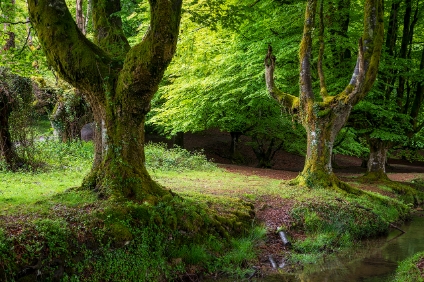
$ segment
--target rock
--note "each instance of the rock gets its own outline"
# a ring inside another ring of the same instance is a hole
[[[92,122],[84,125],[81,130],[81,140],[84,141],[90,141],[94,139],[95,129],[96,126],[94,122]]]

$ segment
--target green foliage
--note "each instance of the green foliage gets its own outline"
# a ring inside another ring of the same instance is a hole
[[[0,229],[0,279],[3,281],[7,281],[7,277],[12,274],[13,268],[13,260],[15,257],[11,254],[11,250],[13,249],[11,245],[11,240],[6,236],[6,232],[1,228]]]
[[[216,169],[216,165],[208,161],[202,152],[190,152],[184,149],[177,147],[167,149],[166,144],[160,143],[150,143],[145,146],[146,163],[146,167],[151,170],[172,171],[198,170],[201,171],[212,171]]]
[[[62,219],[54,219],[54,220],[46,218],[47,219],[41,219],[34,222],[35,225],[35,229],[42,240],[46,242],[47,251],[50,257],[55,257],[68,254],[69,248],[68,242],[69,236],[69,227],[67,226],[67,222]]]
[[[56,140],[51,139],[47,139],[47,140],[36,143],[36,157],[38,161],[46,163],[50,169],[63,169],[80,171],[84,169],[92,162],[93,154],[93,144],[90,142],[73,141],[65,142],[60,142]]]
[[[396,271],[396,275],[393,281],[391,282],[423,282],[424,280],[424,279],[421,272],[420,271],[417,266],[418,262],[424,260],[424,252],[420,252],[409,258],[400,262],[398,267]]]
[[[0,22],[4,28],[0,32],[0,45],[2,50],[9,38],[8,33],[12,32],[14,35],[15,46],[6,51],[0,52],[0,66],[5,66],[22,76],[28,77],[34,74],[44,74],[51,75],[48,68],[45,57],[39,46],[38,40],[30,26],[27,22],[28,14],[26,3],[21,1],[15,1],[14,5],[11,1],[0,1]],[[30,34],[32,40],[30,42]],[[17,23],[15,24],[8,24],[10,23]]]
[[[338,135],[334,144],[333,151],[336,154],[355,156],[360,157],[366,159],[369,153],[369,149],[366,145],[364,138],[360,138],[359,136],[353,128],[348,127],[342,129]],[[337,164],[337,159],[336,162]]]

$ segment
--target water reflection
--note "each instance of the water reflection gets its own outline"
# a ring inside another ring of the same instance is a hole
[[[386,238],[375,239],[366,241],[361,247],[350,250],[348,255],[338,255],[315,264],[305,266],[302,272],[291,277],[292,281],[312,282],[321,281],[342,281],[346,282],[350,281],[367,282],[382,282],[390,281],[397,267],[398,262],[407,258],[420,251],[424,251],[424,217],[416,216],[408,223],[401,228],[407,232],[401,236],[397,236],[401,233],[397,230],[391,231]],[[260,281],[285,281],[283,280],[274,280],[279,278],[274,276],[272,280],[264,279]]]

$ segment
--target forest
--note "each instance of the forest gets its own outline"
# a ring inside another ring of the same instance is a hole
[[[424,13],[423,0],[125,0],[2,0],[0,4],[0,239],[0,281],[411,281],[424,281]]]

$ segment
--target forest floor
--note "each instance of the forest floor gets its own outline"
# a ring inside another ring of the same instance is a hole
[[[230,143],[230,134],[216,130],[210,130],[200,133],[185,133],[184,138],[184,148],[190,151],[203,151],[207,158],[218,164],[218,166],[230,172],[248,176],[253,175],[281,180],[289,180],[294,178],[302,171],[305,157],[283,151],[277,152],[273,160],[273,169],[257,168],[258,163],[251,147],[247,143],[251,141],[245,135],[240,138],[238,148],[244,159],[244,164],[234,164],[229,157]],[[264,223],[268,230],[274,230],[280,226],[289,225],[291,220],[289,213],[294,203],[288,199],[266,195],[258,198],[255,202],[255,209],[256,219]],[[377,192],[390,197],[391,193],[378,188],[374,183],[367,183],[355,181],[355,179],[361,176],[366,172],[366,168],[361,167],[362,159],[352,156],[336,155],[334,171],[340,179],[360,189]],[[388,159],[387,173],[390,180],[398,182],[410,183],[415,179],[422,178],[424,173],[424,162],[410,162],[406,160],[394,159]],[[260,262],[262,271],[268,272],[265,265],[269,265],[268,254],[277,254],[279,250],[286,249],[277,235],[273,232],[269,232],[266,244],[262,246]],[[171,147],[173,141],[154,135],[146,135],[147,141],[167,143]],[[424,276],[424,260],[417,264]],[[291,234],[296,239],[300,239],[304,234]]]
[[[304,164],[304,157],[299,155],[286,152],[281,150],[277,152],[273,160],[273,165],[272,169],[257,168],[258,163],[251,148],[247,143],[251,141],[245,136],[241,136],[238,147],[244,159],[244,164],[234,164],[229,157],[230,141],[230,134],[216,130],[209,130],[201,133],[186,133],[184,137],[184,148],[190,151],[203,151],[207,158],[218,164],[220,167],[232,172],[248,175],[254,175],[276,179],[287,180],[293,179],[302,171]],[[411,162],[405,160],[393,159],[389,159],[387,170],[388,176],[392,181],[407,182],[417,178],[419,174],[424,173],[424,162],[415,161]],[[336,155],[335,160],[335,166],[334,170],[337,176],[343,180],[347,181],[351,178],[355,178],[361,176],[366,172],[366,168],[361,167],[362,159],[352,156],[340,155]],[[146,135],[147,141],[158,142],[163,142],[171,146],[172,141],[165,138],[153,135]],[[365,189],[372,189],[372,187],[362,187]]]

